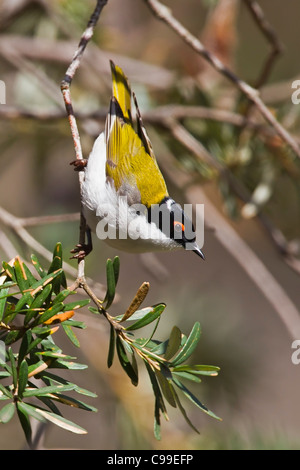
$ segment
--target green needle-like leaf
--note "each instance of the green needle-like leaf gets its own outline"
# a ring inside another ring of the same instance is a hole
[[[111,259],[108,259],[106,265],[107,286],[107,290],[105,298],[106,303],[106,307],[104,308],[108,309],[111,305],[113,302],[115,295],[116,282],[115,281],[115,272],[113,263]]]
[[[10,346],[8,349],[8,354],[11,365],[12,376],[14,388],[18,387],[17,386],[18,377],[17,376],[17,371],[16,362],[12,350]]]
[[[220,368],[216,366],[204,365],[178,365],[180,366],[175,366],[173,369],[174,372],[182,372],[186,371],[193,374],[200,375],[213,376],[217,376],[219,371],[220,371]]]
[[[57,414],[36,408],[36,412],[42,416],[44,418],[48,420],[54,424],[64,429],[72,432],[78,434],[86,434],[87,432],[86,430],[71,421],[68,420]]]
[[[9,388],[1,384],[0,385],[0,392],[2,392],[2,394],[8,398],[12,399],[11,398],[13,397],[12,392],[8,389]],[[11,375],[10,373],[9,375]]]
[[[184,394],[190,400],[198,407],[207,414],[216,419],[220,420],[222,419],[217,416],[204,405],[199,401],[197,397],[196,397],[178,380],[173,376],[172,379],[174,383]]]
[[[185,379],[199,383],[201,382],[201,379],[195,375],[191,373],[186,371],[178,372],[174,371],[176,372],[172,372],[173,377],[174,375],[179,378]]]
[[[35,256],[37,255],[32,254],[31,256],[31,260],[34,267],[41,278],[44,278],[46,276],[46,272],[44,270],[41,266],[37,257]]]
[[[22,411],[23,413],[32,417],[42,422],[44,422],[46,421],[43,416],[39,413],[37,411],[37,407],[30,404],[20,401],[19,403],[18,401],[18,409]]]
[[[17,411],[20,423],[22,427],[27,441],[30,446],[31,442],[31,438],[32,432],[28,411],[23,408],[25,407],[22,407],[21,402],[17,402]]]
[[[118,256],[116,256],[113,261],[113,266],[115,282],[115,286],[117,286],[117,283],[119,278],[120,264],[120,260]]]
[[[80,345],[79,341],[77,337],[73,331],[73,328],[72,330],[71,326],[65,324],[65,322],[63,322],[62,325],[65,332],[67,336],[70,340],[76,347],[80,347]]]
[[[42,395],[46,396],[52,393],[61,393],[59,392],[74,390],[75,386],[74,384],[67,384],[65,385],[57,385],[49,386],[38,388],[34,388],[25,390],[23,394],[24,397],[37,396]]]
[[[22,398],[24,390],[25,390],[27,384],[28,378],[28,365],[26,360],[24,359],[21,363],[19,367],[18,382],[18,396]]]
[[[116,341],[116,347],[119,360],[121,365],[128,376],[131,380],[132,384],[136,386],[138,383],[138,376],[135,369],[134,368],[128,358],[123,344],[119,336],[117,336]]]
[[[193,327],[191,332],[186,341],[184,345],[172,361],[172,365],[176,365],[180,364],[188,359],[195,349],[198,343],[200,337],[201,331],[200,323],[196,322]]]
[[[168,341],[167,348],[164,357],[166,360],[170,360],[177,352],[180,347],[181,343],[181,338],[182,334],[180,330],[177,326],[174,326],[171,332],[170,337]]]
[[[143,327],[147,325],[157,319],[163,312],[166,306],[165,304],[160,304],[153,306],[151,310],[145,314],[142,318],[125,329],[128,331],[135,330]]]
[[[173,388],[172,386],[167,379],[161,372],[157,370],[155,374],[157,378],[162,392],[167,401],[171,406],[176,408],[176,401],[174,400],[174,396],[171,389]]]
[[[14,414],[15,410],[15,404],[11,402],[11,403],[6,404],[0,411],[0,423],[5,423],[9,422],[12,418]]]
[[[116,337],[114,328],[110,323],[110,335],[109,350],[108,352],[107,365],[109,369],[112,366],[114,357],[115,345],[115,335]]]
[[[188,417],[186,412],[180,401],[178,396],[174,388],[172,388],[172,390],[174,394],[174,398],[176,402],[177,405],[186,421],[189,425],[196,433],[200,434],[196,427],[193,424]]]
[[[5,309],[6,301],[7,300],[6,297],[7,296],[9,292],[9,288],[5,288],[0,291],[1,292],[0,303],[0,321],[2,321]]]

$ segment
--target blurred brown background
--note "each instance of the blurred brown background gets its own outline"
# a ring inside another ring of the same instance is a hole
[[[150,281],[151,289],[144,306],[162,301],[168,304],[155,336],[163,341],[176,323],[187,335],[197,319],[202,325],[202,337],[192,363],[219,365],[221,369],[219,377],[207,378],[193,389],[196,396],[224,420],[218,423],[184,400],[186,411],[200,431],[200,436],[188,428],[178,411],[168,408],[171,421],[162,424],[162,441],[156,442],[152,434],[154,401],[148,377],[140,364],[140,385],[135,389],[116,363],[107,371],[106,362],[109,327],[87,311],[78,315],[88,327],[80,333],[81,349],[77,350],[61,335],[65,350],[90,366],[85,372],[69,372],[72,380],[97,393],[98,398],[89,402],[100,410],[96,414],[65,409],[65,415],[89,430],[87,436],[75,436],[51,425],[46,428],[43,444],[46,448],[131,449],[298,449],[300,418],[298,403],[300,388],[300,367],[291,362],[291,345],[299,330],[297,318],[288,329],[283,320],[288,309],[284,299],[276,309],[266,297],[269,279],[257,285],[248,275],[242,260],[235,259],[222,243],[228,224],[266,267],[268,275],[280,285],[289,301],[298,309],[300,298],[298,262],[300,201],[299,180],[300,171],[299,158],[273,136],[226,123],[205,119],[183,119],[182,123],[229,171],[250,196],[259,185],[268,195],[255,210],[263,217],[245,218],[245,204],[226,179],[172,137],[158,121],[151,123],[151,113],[161,105],[175,104],[226,110],[243,116],[248,106],[235,87],[214,71],[172,31],[152,15],[145,2],[138,0],[108,0],[71,88],[75,113],[106,112],[110,96],[110,57],[123,67],[136,93],[159,162],[164,170],[170,194],[181,203],[187,202],[187,191],[177,187],[173,174],[186,171],[221,215],[222,224],[217,228],[210,223],[209,206],[205,207],[205,262],[189,252],[163,253],[151,258],[117,252],[94,239],[94,249],[86,262],[86,274],[98,282],[105,283],[105,260],[118,254],[121,260],[121,271],[118,288],[119,301],[112,308],[113,313],[123,313],[142,281]],[[95,4],[91,1],[2,1],[0,5],[0,79],[6,83],[6,105],[0,105],[0,132],[1,166],[0,178],[1,206],[17,218],[75,213],[79,210],[78,177],[68,163],[74,159],[74,150],[59,86]],[[249,84],[256,84],[271,48],[243,1],[168,0],[163,3],[171,7],[174,15]],[[299,108],[291,103],[291,83],[299,76],[298,25],[300,6],[298,1],[290,0],[287,7],[279,0],[258,2],[285,49],[275,61],[261,89],[262,98],[295,139],[299,139]],[[57,240],[62,242],[66,260],[76,269],[76,261],[68,261],[70,251],[78,241],[78,221],[40,224],[28,228],[29,233],[51,252]],[[33,251],[8,226],[1,217],[0,229],[10,240],[1,238],[0,255],[5,260],[19,252],[25,259]],[[25,441],[16,418],[0,428],[0,449],[23,449]],[[95,137],[103,127],[103,120],[91,116],[78,119],[84,153],[88,155]],[[290,255],[282,255],[272,237],[275,228],[279,229]],[[258,112],[251,108],[248,117],[265,126]]]

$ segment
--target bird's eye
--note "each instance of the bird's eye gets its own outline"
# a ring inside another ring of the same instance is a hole
[[[184,232],[185,226],[184,228],[184,224],[182,224],[182,223],[178,221],[174,221],[174,230],[177,232]]]

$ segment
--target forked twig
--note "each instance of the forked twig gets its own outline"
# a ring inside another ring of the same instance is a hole
[[[254,19],[261,31],[271,45],[271,50],[269,55],[264,65],[261,73],[255,84],[255,88],[258,89],[264,84],[269,76],[275,60],[279,54],[283,51],[284,47],[278,38],[276,32],[270,24],[265,17],[264,13],[260,6],[256,0],[244,0],[246,5]]]
[[[85,49],[92,36],[102,10],[107,3],[108,0],[97,0],[97,4],[85,30],[81,37],[77,50],[74,55],[72,60],[61,83],[61,89],[63,96],[69,121],[75,150],[76,160],[83,160],[82,147],[81,149],[80,137],[71,99],[70,86],[76,72],[80,64],[81,59]],[[81,207],[80,235],[79,236],[79,246],[85,246],[86,222]],[[78,254],[78,277],[84,278],[84,257],[83,257]],[[84,176],[83,172],[78,172],[79,178],[80,192]]]
[[[287,143],[292,148],[296,155],[300,158],[300,147],[289,133],[277,120],[261,99],[259,95],[259,91],[253,88],[239,77],[222,63],[216,56],[206,49],[199,39],[190,33],[172,14],[171,10],[157,0],[144,0],[156,17],[163,21],[177,33],[193,50],[199,54],[206,60],[221,74],[229,80],[252,102],[253,102],[262,115],[276,131],[283,141]]]

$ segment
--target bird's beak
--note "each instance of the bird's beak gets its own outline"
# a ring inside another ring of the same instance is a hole
[[[196,242],[194,242],[192,247],[192,251],[194,252],[204,260],[205,260],[205,257],[202,251],[199,247]]]

